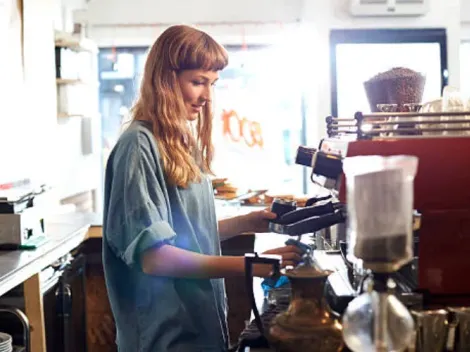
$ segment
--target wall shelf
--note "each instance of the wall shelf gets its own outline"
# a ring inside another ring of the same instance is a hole
[[[86,38],[80,38],[69,33],[57,31],[55,31],[55,46],[57,47],[68,48],[79,52],[84,51],[94,53],[98,53],[98,48],[95,43],[91,40]]]
[[[64,113],[60,113],[59,111],[58,116],[58,118],[69,118],[73,117],[82,118],[86,116],[82,114],[76,114]]]
[[[85,84],[85,82],[79,79],[67,79],[57,78],[56,81],[57,84]]]
[[[55,31],[55,55],[57,102],[57,124],[60,147],[58,161],[62,166],[59,171],[58,177],[61,181],[57,188],[59,189],[58,196],[61,201],[79,201],[71,196],[83,193],[92,194],[93,202],[92,209],[97,209],[101,203],[101,157],[100,153],[101,127],[99,110],[98,53],[98,47],[92,40],[68,33]]]
[[[59,118],[99,118],[101,114],[97,113],[76,113],[78,114],[71,113],[59,112],[57,116]]]
[[[56,82],[58,85],[74,85],[78,84],[85,85],[93,85],[98,86],[99,84],[98,82],[86,81],[87,80],[77,79],[69,79],[58,78],[57,77]]]

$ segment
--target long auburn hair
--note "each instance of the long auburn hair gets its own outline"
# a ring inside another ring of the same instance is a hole
[[[167,183],[185,188],[192,182],[200,182],[202,173],[211,173],[211,162],[213,157],[212,134],[212,102],[207,101],[197,119],[196,130],[192,131],[190,123],[187,118],[187,111],[184,105],[182,94],[177,78],[179,73],[184,70],[200,69],[207,71],[220,71],[228,65],[228,55],[225,49],[210,36],[204,32],[189,26],[177,25],[168,28],[159,36],[149,51],[146,62],[139,96],[132,109],[133,119],[150,123],[159,148]]]

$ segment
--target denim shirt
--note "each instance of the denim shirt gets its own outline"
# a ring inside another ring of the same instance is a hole
[[[117,345],[120,352],[212,352],[226,351],[227,345],[226,305],[224,282],[220,279],[185,279],[152,276],[143,273],[140,264],[141,254],[150,248],[167,243],[186,250],[208,255],[221,255],[212,186],[208,178],[204,177],[200,183],[192,183],[186,190],[166,183],[156,140],[147,125],[141,122],[133,122],[121,136],[109,157],[106,169],[103,232],[103,263],[107,288],[117,330]]]

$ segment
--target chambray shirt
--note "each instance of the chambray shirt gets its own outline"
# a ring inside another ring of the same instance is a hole
[[[143,122],[132,122],[128,129],[123,133],[110,155],[106,168],[103,233],[103,260],[106,283],[112,310],[116,322],[118,351],[123,352],[211,352],[227,351],[226,305],[224,282],[220,279],[182,279],[147,275],[141,271],[140,258],[145,250],[166,243],[187,250],[209,255],[220,255],[220,247],[213,195],[210,182],[206,176],[200,183],[194,183],[185,189],[167,184],[159,155],[157,144],[149,128]]]

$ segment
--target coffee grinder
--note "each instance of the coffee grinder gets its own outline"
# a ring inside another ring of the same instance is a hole
[[[372,156],[360,156],[344,159],[343,165],[347,186],[349,257],[364,268],[368,274],[364,284],[366,291],[350,302],[343,316],[343,333],[344,341],[351,350],[364,352],[373,351],[383,352],[403,350],[414,343],[414,323],[411,314],[394,294],[396,285],[392,279],[392,274],[411,261],[413,254],[413,183],[419,160],[412,156],[394,156],[390,157]]]

